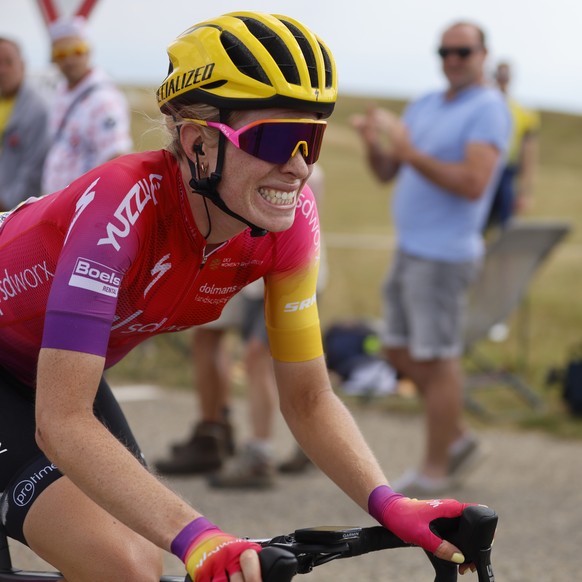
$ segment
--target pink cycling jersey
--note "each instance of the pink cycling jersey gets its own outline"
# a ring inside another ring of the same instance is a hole
[[[106,357],[106,368],[116,363],[137,344],[159,333],[183,330],[218,318],[227,301],[249,283],[264,276],[266,321],[273,357],[285,361],[303,361],[322,355],[321,337],[315,295],[319,254],[319,222],[313,195],[307,187],[301,193],[292,227],[283,232],[251,238],[249,228],[205,256],[205,241],[194,221],[178,165],[171,154],[164,150],[122,156],[85,174],[62,191],[37,199],[30,199],[14,211],[1,215],[0,238],[0,365],[32,386],[40,347],[72,350]]]

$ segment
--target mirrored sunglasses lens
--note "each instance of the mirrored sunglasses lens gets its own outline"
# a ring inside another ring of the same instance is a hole
[[[309,165],[318,160],[326,124],[298,123],[271,123],[258,124],[239,135],[239,143],[242,150],[265,161],[279,164],[287,162],[292,156],[299,143],[304,141],[307,145],[308,154],[304,157]],[[304,143],[297,149],[302,155],[305,151]]]

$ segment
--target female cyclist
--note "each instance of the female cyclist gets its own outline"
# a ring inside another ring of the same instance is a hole
[[[124,156],[92,170],[59,192],[29,201],[0,217],[0,449],[0,516],[7,531],[61,571],[67,581],[159,580],[162,548],[181,557],[194,581],[259,582],[258,546],[225,533],[169,489],[147,469],[129,428],[102,375],[136,345],[155,334],[181,330],[216,319],[227,301],[243,287],[261,277],[265,279],[266,318],[283,414],[303,449],[354,501],[402,538],[418,544],[444,558],[462,562],[457,548],[431,534],[428,522],[439,516],[458,516],[465,506],[455,501],[418,502],[394,493],[350,416],[331,389],[322,352],[315,294],[319,248],[319,225],[313,195],[305,185],[319,154],[327,118],[336,100],[336,73],[333,58],[323,41],[292,18],[242,11],[192,26],[169,46],[170,69],[156,96],[172,135],[167,149]]]

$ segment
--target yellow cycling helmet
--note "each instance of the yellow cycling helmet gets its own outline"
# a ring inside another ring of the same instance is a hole
[[[337,95],[337,81],[335,64],[332,54],[323,42],[307,28],[292,18],[256,12],[235,12],[197,24],[184,32],[168,48],[170,63],[168,75],[157,91],[157,101],[162,112],[170,114],[171,108],[193,103],[205,103],[221,109],[257,109],[279,107],[311,111],[326,117],[332,113]]]

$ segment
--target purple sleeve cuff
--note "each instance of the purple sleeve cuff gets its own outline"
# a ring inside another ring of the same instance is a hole
[[[194,541],[204,532],[211,529],[218,529],[217,526],[204,517],[199,517],[188,524],[181,530],[171,543],[171,552],[184,562],[188,551]]]
[[[379,523],[383,523],[382,517],[386,508],[393,499],[403,497],[401,494],[394,492],[388,485],[380,485],[373,490],[369,496],[368,501],[368,511],[371,516],[376,519]]]
[[[44,331],[42,342],[42,347],[60,349],[88,353],[100,356],[106,356],[111,327],[111,323],[109,319],[58,311],[48,311],[45,317]]]

